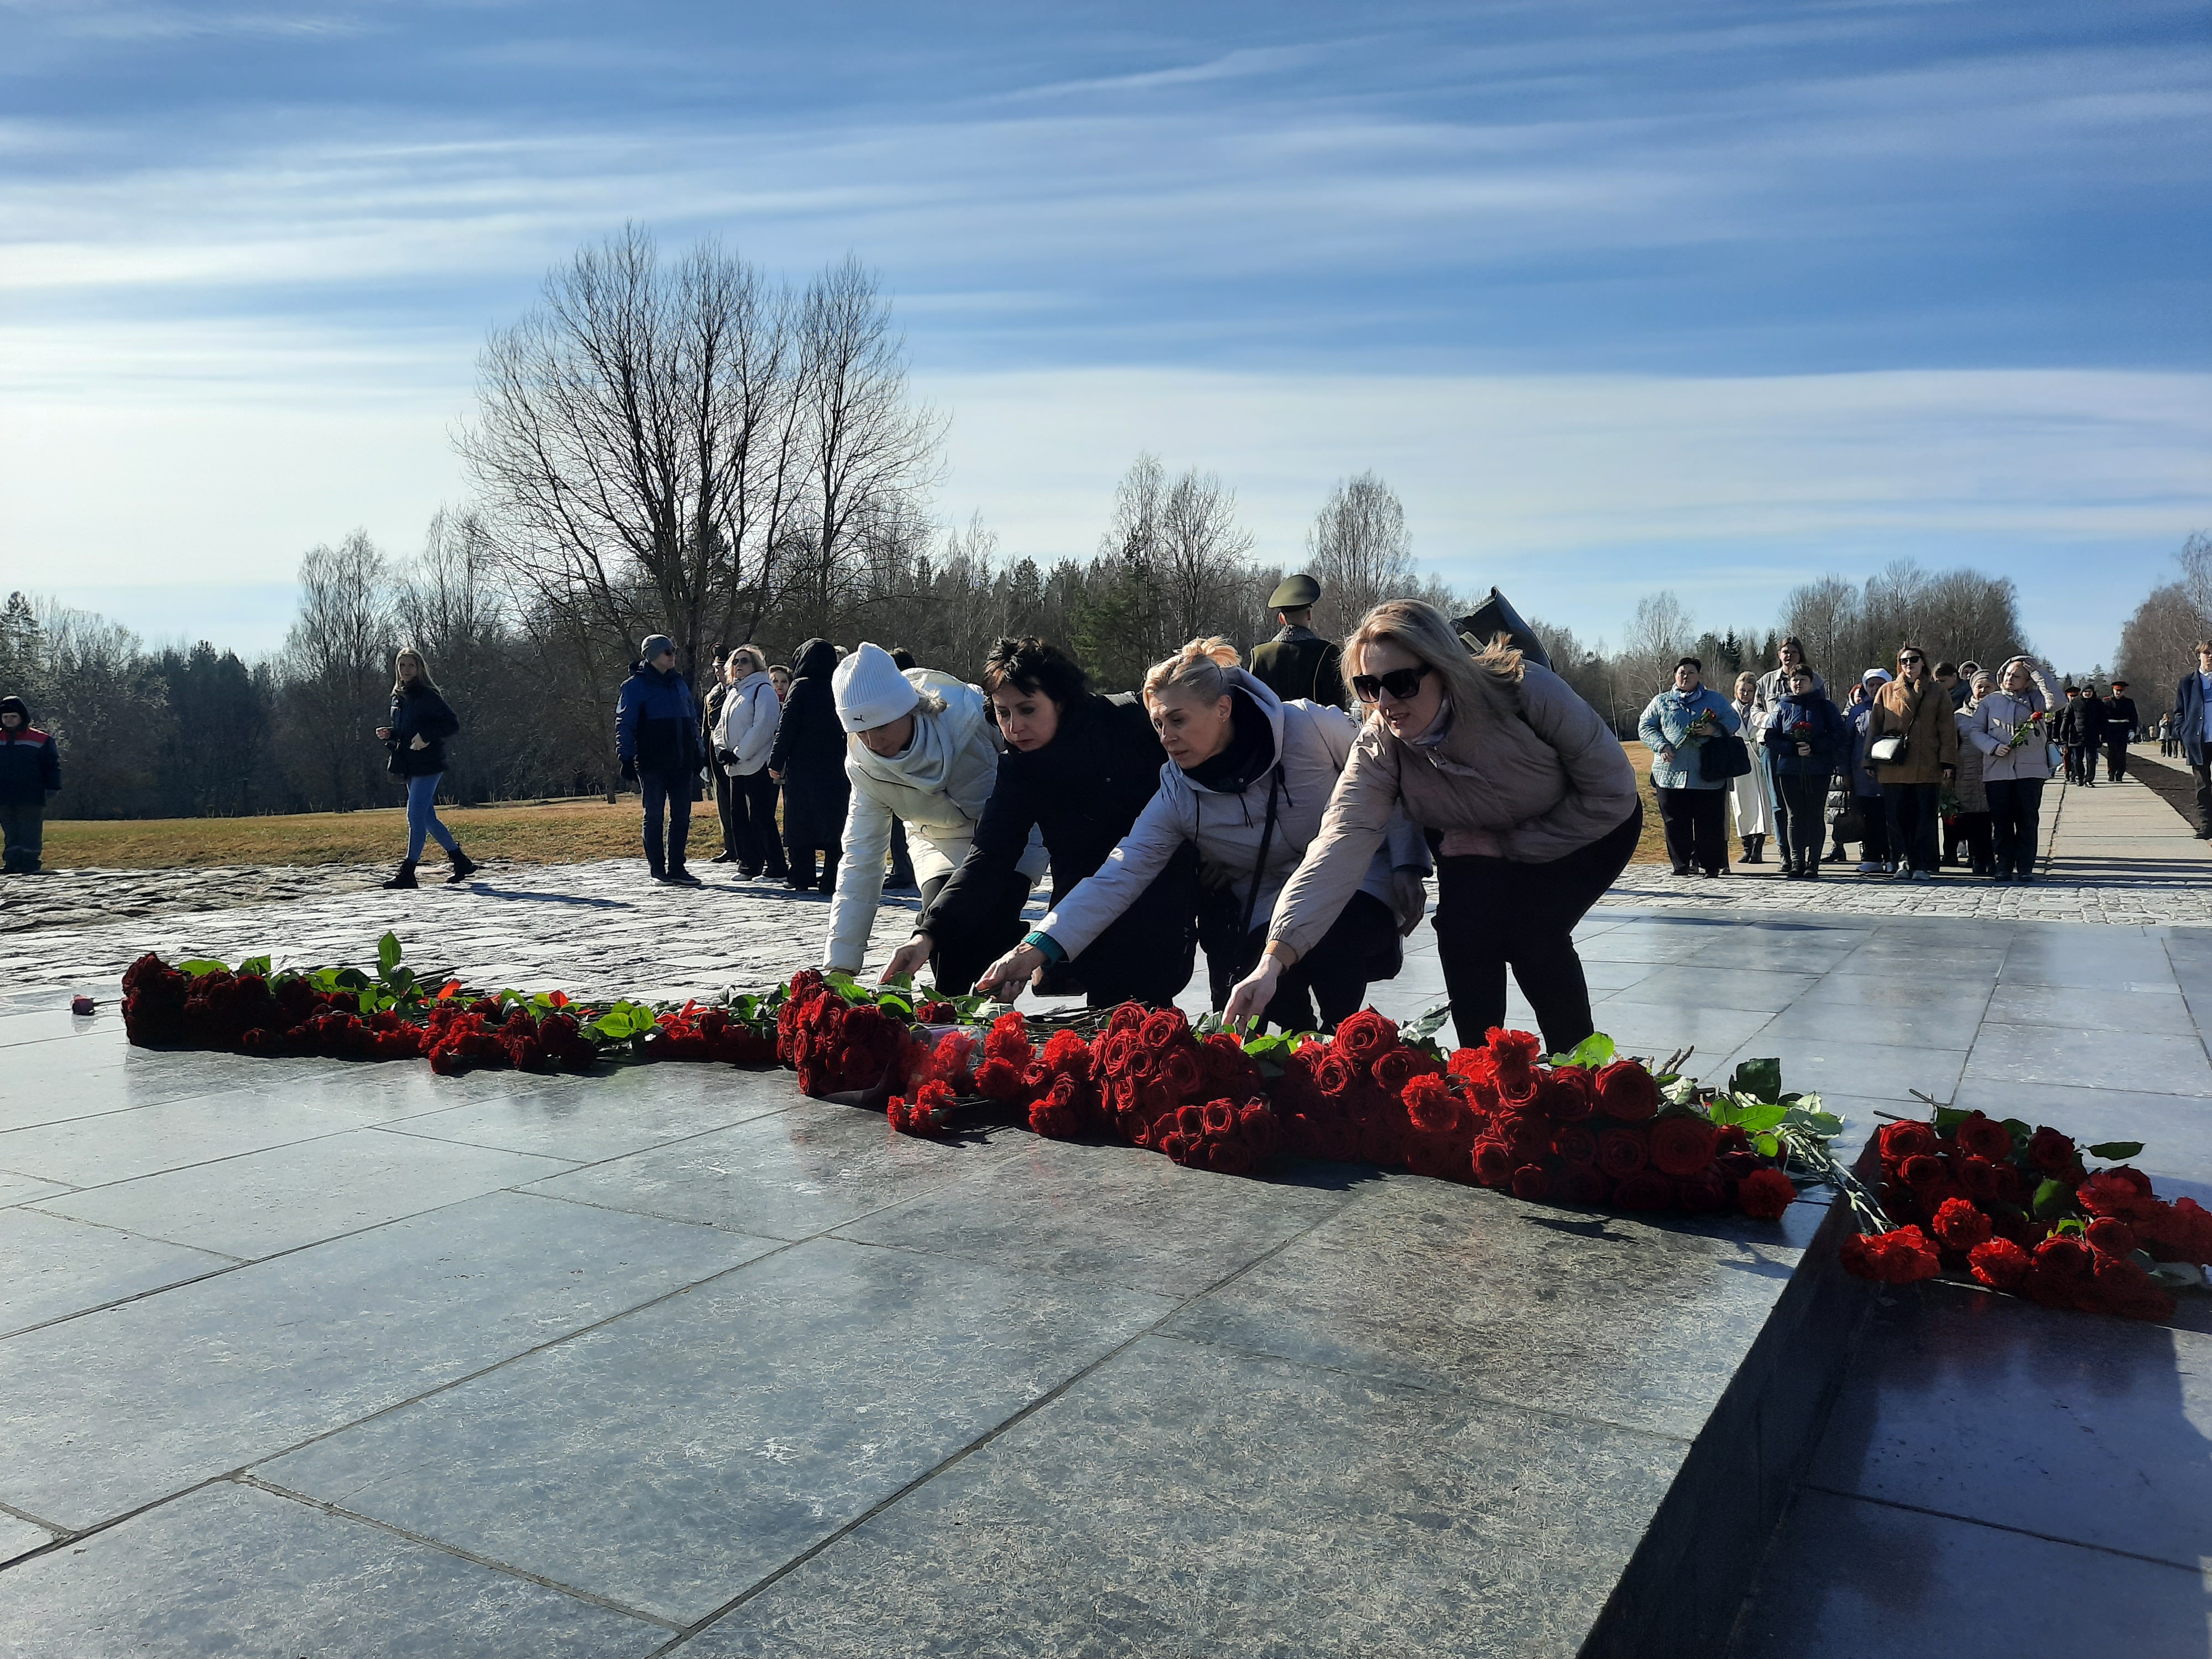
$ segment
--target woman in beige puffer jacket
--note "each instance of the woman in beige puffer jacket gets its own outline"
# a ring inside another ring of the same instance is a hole
[[[1931,880],[1942,866],[1939,840],[1942,785],[1955,775],[1960,732],[1948,692],[1933,680],[1925,651],[1910,642],[1900,647],[1897,658],[1898,677],[1876,692],[1867,732],[1871,754],[1887,739],[1902,739],[1902,753],[1887,761],[1875,754],[1875,772],[1881,788],[1892,856],[1904,865],[1905,880]]]

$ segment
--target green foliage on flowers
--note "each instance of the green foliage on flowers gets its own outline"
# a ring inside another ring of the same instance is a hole
[[[584,1028],[592,1034],[608,1042],[623,1042],[643,1036],[657,1028],[658,1018],[653,1007],[644,1003],[624,1000],[618,1001]]]
[[[1605,1033],[1593,1033],[1566,1054],[1552,1055],[1548,1063],[1554,1066],[1577,1066],[1596,1070],[1612,1063],[1617,1055],[1618,1048],[1614,1040]]]

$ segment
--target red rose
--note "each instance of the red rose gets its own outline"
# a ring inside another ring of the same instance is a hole
[[[1954,1160],[1953,1173],[1957,1183],[1967,1195],[1978,1202],[1994,1198],[1996,1188],[1996,1166],[1985,1158],[1971,1155],[1960,1157]]]
[[[1747,1133],[1739,1126],[1730,1125],[1720,1129],[1717,1139],[1716,1153],[1717,1158],[1736,1153],[1751,1153],[1753,1147]]]
[[[1594,1164],[1597,1155],[1597,1139],[1586,1125],[1579,1123],[1561,1124],[1554,1129],[1552,1139],[1552,1151],[1569,1165]]]
[[[1207,1148],[1207,1164],[1215,1172],[1225,1175],[1243,1176],[1250,1174],[1255,1167],[1253,1150],[1243,1138],[1233,1135],[1209,1141]]]
[[[1663,1173],[1679,1177],[1698,1174],[1712,1163],[1718,1137],[1709,1121],[1695,1115],[1678,1115],[1659,1120],[1650,1131],[1649,1149],[1651,1164]]]
[[[2075,1168],[2078,1162],[2075,1143],[2071,1139],[2057,1130],[2046,1127],[2038,1127],[2031,1136],[2027,1147],[2028,1160],[2037,1169],[2047,1175],[2063,1175]]]
[[[1517,1164],[1539,1161],[1551,1151],[1552,1130],[1549,1121],[1540,1116],[1517,1115],[1498,1120],[1492,1127],[1491,1133],[1505,1143]]]
[[[1566,1123],[1583,1121],[1593,1115],[1597,1104],[1594,1074],[1583,1066],[1561,1066],[1552,1071],[1546,1080],[1541,1099],[1543,1109],[1556,1122]]]
[[[1622,1177],[1613,1188],[1613,1201],[1618,1207],[1627,1210],[1652,1211],[1672,1207],[1676,1200],[1676,1182],[1656,1170],[1640,1170]]]
[[[1155,1143],[1158,1151],[1172,1161],[1181,1164],[1187,1162],[1192,1141],[1178,1130],[1170,1132],[1158,1138]]]
[[[1719,1212],[1728,1204],[1728,1187],[1718,1170],[1709,1165],[1705,1169],[1675,1182],[1675,1202],[1681,1210],[1696,1214]]]
[[[1507,1146],[1500,1139],[1486,1137],[1475,1142],[1472,1155],[1472,1166],[1476,1181],[1487,1187],[1503,1187],[1510,1182],[1516,1164]]]
[[[1924,1122],[1908,1121],[1887,1123],[1878,1132],[1877,1141],[1881,1161],[1887,1166],[1893,1167],[1915,1156],[1932,1156],[1940,1150],[1940,1143],[1933,1129]]]
[[[1148,1012],[1143,1005],[1130,1000],[1117,1006],[1109,1017],[1107,1030],[1112,1036],[1134,1031],[1141,1025]]]
[[[1531,1163],[1516,1167],[1510,1175],[1510,1190],[1515,1197],[1527,1201],[1540,1201],[1550,1198],[1552,1187],[1550,1177],[1541,1164]]]
[[[1972,1277],[1986,1286],[2002,1291],[2016,1291],[2028,1273],[2032,1261],[2027,1251],[2008,1238],[1994,1237],[1972,1249],[1967,1255]]]
[[[1340,1022],[1334,1035],[1334,1042],[1356,1066],[1368,1066],[1398,1042],[1395,1025],[1371,1007],[1354,1014]]]
[[[1169,1085],[1179,1097],[1186,1099],[1202,1090],[1204,1079],[1198,1057],[1188,1048],[1177,1048],[1165,1056],[1164,1076]]]
[[[1237,1113],[1237,1132],[1250,1148],[1255,1163],[1263,1163],[1275,1155],[1282,1144],[1283,1132],[1279,1121],[1268,1107],[1254,1101],[1241,1107]]]
[[[1206,1127],[1204,1108],[1198,1103],[1185,1103],[1176,1108],[1174,1113],[1175,1127],[1187,1139],[1196,1140],[1205,1133]]]
[[[2034,1265],[2056,1277],[2065,1279],[2078,1279],[2087,1276],[2094,1269],[2094,1254],[2084,1241],[2063,1233],[2047,1237],[2038,1245],[2033,1253]]]
[[[1939,1157],[1917,1154],[1905,1159],[1899,1171],[1901,1179],[1916,1192],[1923,1194],[1948,1182],[1950,1175]]]
[[[2094,1269],[2094,1305],[2097,1310],[2125,1317],[2149,1320],[2170,1319],[2175,1309],[2173,1297],[2154,1283],[2139,1265],[2122,1256],[2098,1255]]]
[[[1990,1239],[1993,1230],[1991,1219],[1966,1199],[1954,1198],[1944,1200],[1935,1212],[1931,1229],[1944,1248],[1966,1254]]]
[[[1218,1099],[1203,1104],[1200,1109],[1201,1121],[1204,1133],[1214,1136],[1224,1136],[1234,1133],[1237,1127],[1237,1109],[1228,1099]]]
[[[1608,1065],[1597,1073],[1595,1081],[1598,1109],[1618,1121],[1626,1123],[1642,1122],[1656,1115],[1661,1101],[1656,1082],[1650,1072],[1638,1061],[1626,1059]]]
[[[2093,1249],[2100,1253],[2122,1256],[2129,1255],[2137,1246],[2136,1232],[2128,1223],[2112,1216],[2097,1216],[2088,1223],[2087,1230],[2087,1240]]]
[[[1607,1202],[1611,1192],[1611,1183],[1595,1166],[1571,1164],[1565,1169],[1560,1176],[1560,1196],[1565,1201],[1579,1205],[1600,1205]]]
[[[1355,1079],[1354,1070],[1347,1057],[1332,1048],[1314,1065],[1313,1073],[1316,1086],[1325,1097],[1340,1098],[1349,1091]]]
[[[1736,1201],[1740,1211],[1754,1218],[1766,1220],[1778,1219],[1797,1195],[1794,1183],[1778,1168],[1760,1168],[1739,1180],[1736,1186]]]
[[[1413,1050],[1401,1046],[1383,1052],[1373,1063],[1371,1073],[1376,1084],[1391,1093],[1400,1093],[1416,1074],[1419,1057]]]
[[[1115,1125],[1125,1141],[1133,1146],[1145,1147],[1151,1144],[1151,1120],[1140,1111],[1125,1109],[1115,1115]]]
[[[1962,1153],[1995,1162],[2009,1158],[2013,1151],[2011,1133],[2002,1125],[1977,1110],[1960,1122],[1953,1133]]]
[[[2075,1195],[2081,1207],[2090,1213],[2131,1220],[2154,1201],[2148,1180],[2135,1170],[2125,1166],[2098,1171],[2079,1184]]]
[[[1188,1034],[1188,1021],[1180,1010],[1171,1007],[1157,1011],[1145,1018],[1139,1029],[1140,1040],[1146,1048],[1156,1051],[1166,1050],[1178,1046]]]
[[[1596,1163],[1600,1170],[1612,1180],[1620,1181],[1644,1170],[1648,1158],[1644,1139],[1639,1133],[1626,1129],[1610,1129],[1598,1134]]]
[[[1936,1252],[1918,1226],[1908,1225],[1872,1237],[1856,1235],[1844,1241],[1838,1255],[1846,1269],[1857,1276],[1898,1285],[1934,1277],[1940,1272],[1941,1263]]]

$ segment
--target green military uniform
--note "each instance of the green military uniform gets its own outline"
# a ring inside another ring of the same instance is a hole
[[[1253,653],[1249,671],[1285,702],[1304,698],[1327,706],[1343,707],[1347,698],[1338,647],[1304,626],[1292,623]],[[1310,608],[1321,597],[1320,585],[1309,575],[1296,573],[1285,578],[1268,597],[1269,610],[1297,611]]]

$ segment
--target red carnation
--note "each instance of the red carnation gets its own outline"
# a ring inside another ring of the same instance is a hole
[[[1431,1073],[1411,1079],[1405,1086],[1402,1097],[1409,1122],[1417,1129],[1428,1134],[1449,1135],[1461,1127],[1466,1115],[1443,1078]]]
[[[1990,1119],[1979,1111],[1974,1111],[1960,1122],[1953,1133],[1961,1153],[1995,1161],[2009,1158],[2013,1150],[2011,1133],[2002,1123]]]
[[[1846,1268],[1857,1276],[1887,1283],[1903,1284],[1934,1277],[1941,1271],[1940,1257],[1917,1225],[1906,1225],[1875,1236],[1856,1235],[1844,1241],[1838,1256]]]
[[[1759,1169],[1736,1182],[1736,1201],[1740,1211],[1758,1220],[1778,1219],[1797,1195],[1794,1183],[1778,1169],[1769,1167]]]
[[[2056,1234],[2044,1239],[2033,1250],[2034,1267],[2060,1279],[2074,1280],[2087,1277],[2094,1269],[2094,1254],[2085,1241],[2069,1235]]]
[[[2077,1167],[2078,1161],[2075,1142],[2061,1132],[2047,1127],[2038,1127],[2026,1146],[2028,1160],[2037,1169],[2047,1175],[2064,1175]]]
[[[1597,1073],[1595,1081],[1598,1109],[1623,1123],[1642,1122],[1656,1115],[1661,1102],[1656,1080],[1639,1061],[1625,1059],[1608,1065]]]
[[[1534,1034],[1492,1027],[1486,1034],[1486,1042],[1500,1070],[1525,1070],[1534,1066],[1542,1053],[1540,1038]]]
[[[1637,1170],[1620,1179],[1613,1188],[1613,1202],[1622,1209],[1650,1211],[1672,1207],[1676,1199],[1676,1182],[1664,1175],[1649,1169]]]
[[[1973,1277],[1983,1285],[2002,1292],[2017,1291],[2026,1278],[2032,1264],[2030,1255],[2019,1244],[2003,1237],[1994,1237],[1972,1249],[1968,1254],[1969,1267]]]
[[[1482,1185],[1493,1188],[1504,1186],[1511,1178],[1516,1163],[1503,1140],[1486,1137],[1475,1142],[1472,1155],[1472,1166],[1475,1179]]]
[[[1551,1196],[1551,1179],[1541,1164],[1524,1164],[1512,1170],[1510,1177],[1510,1190],[1515,1197],[1527,1201],[1542,1201]]]
[[[2081,1208],[2090,1213],[2131,1220],[2154,1201],[2149,1180],[2134,1169],[2123,1166],[2096,1172],[2079,1185],[2074,1196]]]
[[[1025,1091],[1021,1071],[1007,1059],[995,1057],[988,1060],[975,1072],[975,1086],[978,1092],[1003,1103],[1016,1104],[1023,1101]]]
[[[1695,1175],[1711,1164],[1715,1154],[1717,1137],[1710,1121],[1696,1115],[1675,1115],[1658,1121],[1650,1131],[1649,1151],[1651,1164],[1663,1173],[1680,1177]]]
[[[1585,1124],[1568,1123],[1555,1127],[1552,1139],[1552,1151],[1569,1165],[1594,1164],[1597,1156],[1597,1138]]]
[[[1447,1067],[1449,1074],[1461,1077],[1466,1083],[1475,1107],[1483,1112],[1493,1112],[1499,1107],[1495,1058],[1487,1048],[1457,1049],[1451,1056]]]
[[[2112,1216],[2098,1216],[2089,1222],[2087,1228],[2087,1240],[2093,1249],[2100,1253],[2123,1256],[2129,1255],[2138,1247],[2136,1231],[2128,1223]]]
[[[1048,1070],[1057,1074],[1089,1077],[1091,1067],[1091,1050],[1083,1038],[1074,1031],[1064,1030],[1056,1033],[1048,1041],[1041,1053],[1042,1061]]]
[[[1990,1238],[1993,1230],[1991,1219],[1966,1199],[1953,1198],[1944,1200],[1935,1211],[1930,1228],[1940,1243],[1948,1249],[1966,1254]]]
[[[984,1042],[984,1051],[988,1060],[1004,1060],[1018,1068],[1025,1067],[1032,1058],[1034,1051],[1027,1038],[1025,1018],[1018,1011],[1010,1009],[998,1017],[991,1024]],[[876,1011],[855,1009],[854,1015]]]
[[[1610,1129],[1597,1135],[1597,1164],[1601,1170],[1613,1181],[1620,1181],[1644,1170],[1648,1160],[1645,1142],[1641,1133],[1628,1129]]]
[[[1940,1143],[1932,1128],[1925,1122],[1907,1121],[1886,1124],[1879,1132],[1877,1139],[1881,1160],[1887,1166],[1896,1166],[1910,1157],[1935,1155],[1940,1149]]]

